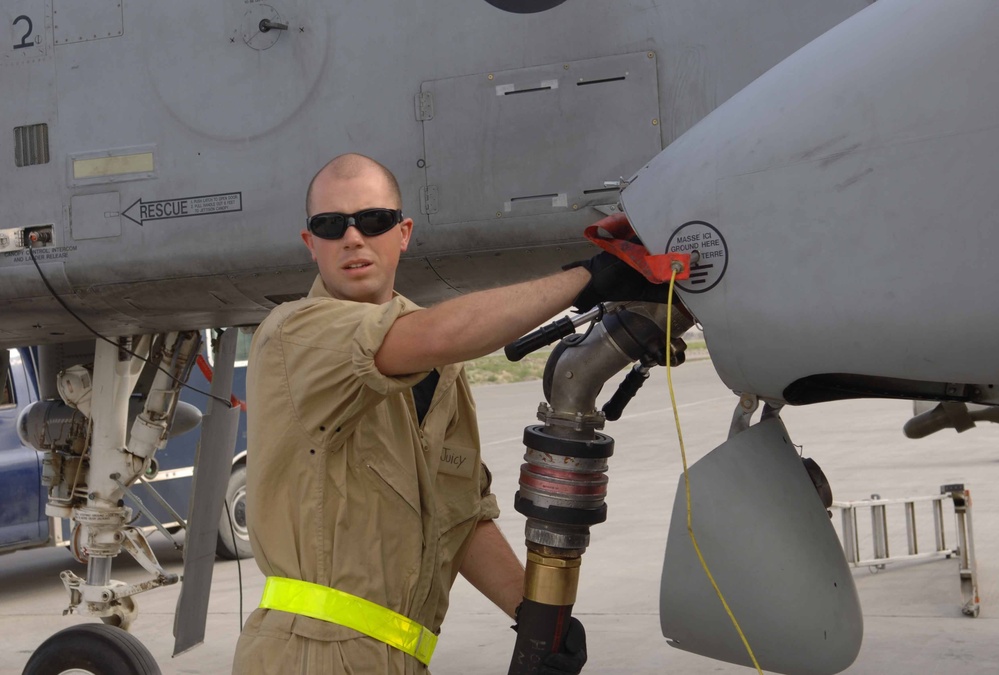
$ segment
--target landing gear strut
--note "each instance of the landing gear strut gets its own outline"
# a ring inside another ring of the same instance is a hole
[[[24,410],[17,425],[23,442],[45,453],[43,482],[50,488],[46,514],[73,520],[72,550],[77,559],[88,564],[85,579],[68,570],[60,574],[70,599],[65,612],[99,617],[103,623],[74,626],[52,636],[34,653],[25,673],[75,672],[156,674],[160,672],[148,651],[126,631],[137,616],[135,594],[179,581],[179,576],[164,571],[141,531],[128,525],[133,516],[123,499],[128,488],[150,468],[155,452],[166,444],[179,400],[180,384],[186,380],[201,343],[198,332],[175,332],[163,335],[96,341],[92,366],[59,367],[57,390],[63,401],[43,400]],[[112,559],[125,549],[152,577],[129,585],[111,578]],[[137,387],[144,395],[144,405],[128,430],[129,404]]]

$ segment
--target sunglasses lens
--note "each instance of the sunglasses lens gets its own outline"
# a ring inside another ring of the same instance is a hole
[[[357,214],[356,221],[358,229],[366,236],[375,236],[386,232],[393,228],[397,223],[397,212],[389,209],[374,209]]]
[[[311,218],[309,222],[309,229],[314,235],[324,239],[339,239],[344,235],[347,225],[347,219],[344,215],[332,213],[326,213],[324,214],[319,214]]]
[[[369,237],[379,235],[389,231],[397,224],[402,221],[402,212],[397,210],[377,208],[359,212],[351,215],[338,213],[321,213],[310,218],[308,222],[308,229],[314,235],[323,239],[335,240],[343,237],[349,225],[355,225],[362,234]]]

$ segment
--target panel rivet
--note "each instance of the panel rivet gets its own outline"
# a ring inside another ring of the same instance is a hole
[[[653,119],[652,121],[652,125],[654,126],[658,126],[659,122],[659,120],[657,119]]]
[[[494,75],[492,74],[488,74],[487,78],[488,80],[492,80],[494,79]]]

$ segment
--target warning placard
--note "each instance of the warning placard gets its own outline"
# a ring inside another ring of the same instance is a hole
[[[150,201],[145,201],[140,198],[127,208],[121,215],[141,226],[150,221],[242,211],[242,197],[241,192],[207,195]]]

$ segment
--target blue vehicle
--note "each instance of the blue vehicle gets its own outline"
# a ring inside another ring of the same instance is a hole
[[[43,453],[22,444],[17,431],[17,417],[27,405],[39,399],[30,350],[9,350],[9,359],[0,359],[0,459],[0,553],[49,546],[72,546],[71,522],[66,518],[47,516],[45,510],[48,495],[44,480]],[[188,515],[199,432],[189,432],[173,437],[156,455],[147,475],[134,484],[126,500],[135,514],[133,525],[150,532],[160,528],[169,536],[183,528]],[[245,503],[246,419],[241,415],[231,473],[226,492],[226,505],[220,519],[216,553],[225,559],[246,558],[252,555],[248,537]],[[245,393],[246,362],[251,334],[240,331],[232,392],[238,397]],[[210,385],[209,350],[204,350],[198,366],[192,370],[189,385],[206,392]],[[208,397],[184,387],[181,400],[205,411]]]

